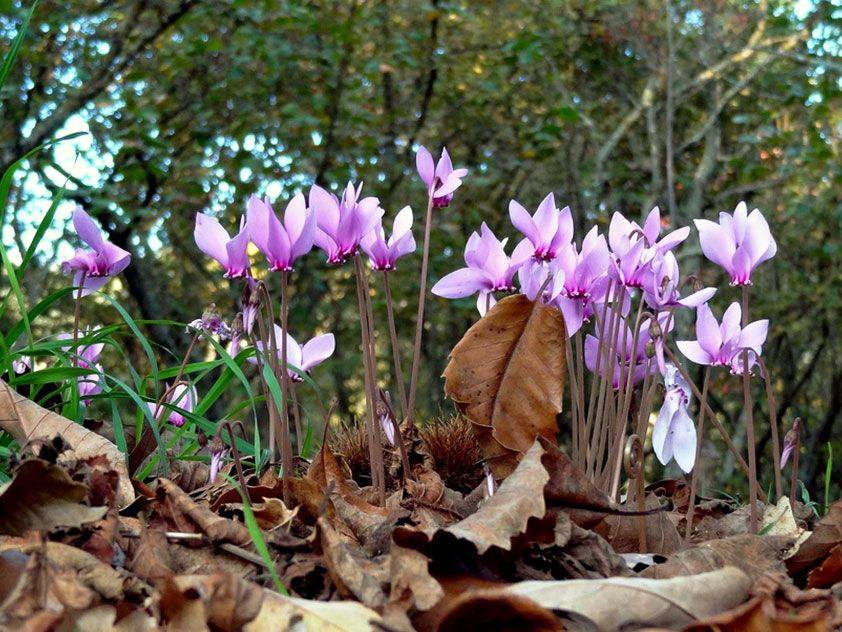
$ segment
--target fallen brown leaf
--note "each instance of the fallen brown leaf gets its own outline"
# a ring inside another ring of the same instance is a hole
[[[784,570],[783,557],[793,542],[792,538],[785,536],[760,536],[747,534],[704,542],[694,547],[675,553],[664,563],[648,567],[642,572],[641,576],[660,579],[683,576],[690,576],[730,566],[737,567],[752,578],[757,578],[767,573]]]
[[[471,421],[479,443],[496,476],[503,477],[511,472],[518,456],[527,452],[539,435],[554,441],[558,431],[556,416],[561,412],[565,372],[565,355],[566,335],[563,320],[558,310],[529,300],[523,294],[503,298],[481,319],[471,327],[451,352],[450,361],[444,373],[446,394],[458,404],[463,414]]]
[[[829,591],[813,590],[803,591],[793,586],[786,575],[782,573],[770,573],[756,581],[752,590],[753,596],[751,600],[728,611],[688,626],[684,632],[736,632],[740,631],[755,632],[828,632],[842,624],[842,608]]]
[[[87,494],[87,489],[83,483],[73,481],[61,466],[38,459],[30,459],[22,463],[15,472],[12,480],[0,493],[0,534],[22,535],[31,530],[50,531],[59,527],[76,527],[99,520],[105,515],[108,507],[91,507],[80,504]]]
[[[529,598],[548,610],[571,612],[591,620],[599,630],[608,631],[644,626],[673,628],[728,610],[741,603],[748,597],[752,580],[739,569],[729,567],[720,570],[693,576],[661,580],[638,578],[614,578],[594,580],[575,580],[546,582],[534,581],[512,584],[505,592]]]
[[[805,576],[814,568],[822,566],[825,560],[842,541],[842,500],[838,500],[829,507],[827,514],[818,521],[814,527],[812,534],[803,542],[794,555],[786,559],[786,565],[790,575],[803,585],[806,581]]]
[[[551,612],[526,597],[498,590],[481,590],[467,593],[457,599],[443,615],[437,628],[438,632],[464,632],[468,630],[517,630],[521,632],[559,632],[565,629],[558,618]]]
[[[134,492],[126,466],[125,457],[116,446],[105,438],[66,418],[43,408],[34,402],[20,395],[0,379],[0,428],[11,434],[20,445],[39,439],[51,439],[57,435],[61,436],[72,450],[72,456],[79,459],[84,459],[95,456],[105,456],[112,467],[119,475],[118,496],[117,500],[120,507],[128,505],[134,498]]]
[[[670,555],[684,548],[684,544],[676,529],[675,525],[667,512],[659,511],[650,515],[642,516],[608,515],[593,530],[606,539],[617,553],[635,553],[640,551],[638,523],[641,519],[644,523],[646,530],[647,552],[665,555]],[[657,499],[647,499],[647,506],[654,509],[658,508]]]

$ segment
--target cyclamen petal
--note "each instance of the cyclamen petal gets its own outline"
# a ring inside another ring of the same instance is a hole
[[[462,268],[447,275],[438,281],[431,290],[433,294],[444,298],[455,299],[463,298],[485,289],[490,289],[488,280],[485,274],[478,270],[471,268]]]

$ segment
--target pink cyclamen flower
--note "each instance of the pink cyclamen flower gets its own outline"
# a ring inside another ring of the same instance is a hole
[[[592,316],[594,305],[605,300],[609,282],[609,278],[606,272],[610,263],[610,255],[604,236],[598,234],[597,228],[593,227],[584,238],[580,253],[574,243],[564,248],[555,261],[563,279],[563,288],[556,299],[556,304],[564,316],[568,336],[575,334],[581,327],[584,321]]]
[[[262,200],[253,195],[248,201],[247,210],[247,222],[251,240],[266,257],[271,271],[292,271],[295,260],[309,252],[314,244],[316,225],[316,216],[312,209],[307,209],[305,198],[301,193],[297,193],[287,205],[282,222],[275,213],[267,198]]]
[[[315,244],[327,253],[328,263],[340,264],[356,254],[362,238],[374,229],[384,212],[379,206],[379,200],[375,197],[360,198],[362,183],[356,188],[349,182],[341,199],[316,185],[312,186],[309,193],[309,205],[316,217]]]
[[[694,465],[697,439],[695,427],[688,411],[691,398],[691,387],[672,363],[666,363],[664,374],[665,398],[652,432],[652,447],[659,461],[666,466],[673,458],[684,473],[689,473]]]
[[[750,285],[752,272],[761,263],[771,258],[776,254],[777,246],[767,222],[759,210],[755,209],[748,215],[745,202],[740,202],[732,215],[720,212],[719,223],[702,219],[694,220],[699,233],[701,249],[707,258],[727,271],[731,278],[731,285]]]
[[[642,228],[635,222],[627,220],[620,212],[613,215],[609,228],[609,244],[614,257],[611,270],[612,277],[621,285],[634,288],[641,288],[651,268],[651,264],[657,253],[664,254],[685,240],[689,234],[689,226],[671,232],[659,241],[661,222],[659,208],[655,207],[649,213]]]
[[[560,269],[555,261],[546,262],[534,259],[529,259],[522,264],[517,273],[520,287],[520,292],[532,301],[536,301],[539,292],[543,289],[541,299],[543,303],[552,303],[563,290],[564,282],[564,272]]]
[[[676,341],[677,346],[684,356],[696,364],[715,366],[729,366],[732,373],[739,374],[743,373],[743,350],[748,349],[749,371],[760,355],[768,333],[768,319],[758,320],[741,327],[741,308],[739,302],[733,302],[723,315],[721,324],[717,322],[708,304],[701,304],[697,310],[696,331],[697,341]]]
[[[656,254],[651,264],[649,274],[643,284],[644,298],[647,304],[658,312],[673,307],[687,307],[694,308],[709,301],[716,292],[716,288],[704,288],[682,298],[680,294],[680,277],[678,265],[675,255],[671,252],[661,253]]]
[[[204,332],[210,335],[217,335],[222,340],[229,338],[231,334],[231,330],[221,317],[214,303],[210,303],[200,318],[189,322],[187,328],[188,332],[193,331]]]
[[[209,478],[209,483],[214,483],[223,465],[223,461],[226,457],[230,449],[225,448],[219,441],[220,444],[213,447],[211,453],[211,458]]]
[[[104,239],[101,230],[93,220],[81,207],[77,207],[72,214],[72,221],[78,236],[92,250],[77,249],[74,256],[61,264],[65,274],[73,274],[74,283],[77,287],[84,276],[83,296],[100,289],[111,277],[119,273],[129,265],[131,258],[130,253]]]
[[[442,153],[438,163],[434,165],[434,161],[430,152],[423,146],[419,146],[416,155],[416,165],[419,175],[426,185],[429,193],[433,196],[433,207],[440,208],[448,206],[452,200],[454,191],[462,184],[462,179],[467,175],[468,170],[463,168],[453,169],[452,163],[446,148],[442,148]]]
[[[556,209],[553,193],[549,193],[540,204],[535,214],[531,216],[527,210],[515,200],[511,200],[509,206],[509,213],[512,224],[523,234],[533,248],[532,256],[539,260],[551,260],[556,258],[562,249],[570,244],[573,236],[573,222],[570,208],[566,207],[561,210]]]
[[[232,238],[218,220],[202,213],[197,213],[194,232],[194,238],[197,245],[202,252],[214,259],[225,269],[225,278],[241,278],[247,276],[249,269],[249,261],[247,250],[250,237],[246,222],[241,220],[241,227],[239,233]]]
[[[77,385],[80,397],[85,405],[90,403],[90,396],[102,393],[101,378],[103,368],[99,361],[99,357],[105,346],[104,342],[79,346],[75,352],[72,346],[63,346],[62,350],[71,354],[77,368],[88,369],[96,373],[85,375],[77,376]],[[72,340],[73,336],[69,333],[61,333],[56,338],[60,340]],[[79,337],[87,337],[92,330],[86,327]]]
[[[780,462],[780,469],[783,469],[793,453],[798,442],[798,436],[800,432],[800,419],[796,418],[790,430],[786,433]]]
[[[287,371],[291,380],[297,382],[303,381],[302,373],[309,373],[313,368],[331,356],[335,350],[335,339],[333,334],[325,334],[316,336],[303,345],[299,345],[291,335],[287,333],[286,337],[287,343]],[[282,332],[280,327],[275,323],[274,328],[278,359],[282,354],[281,341]],[[264,349],[263,341],[257,341],[256,346],[261,353]],[[251,364],[256,364],[256,359],[251,356],[248,360]]]
[[[609,369],[612,373],[612,385],[615,390],[625,387],[628,376],[628,370],[632,371],[632,386],[642,381],[647,373],[653,373],[657,368],[657,364],[652,363],[646,352],[646,347],[651,338],[649,331],[650,320],[645,321],[640,328],[636,348],[633,343],[633,332],[623,317],[619,317],[620,321],[616,340],[614,358],[609,356],[608,361],[610,365]],[[589,334],[585,339],[584,353],[586,367],[595,374],[599,364],[599,374],[604,375],[605,352],[601,348],[601,339]],[[604,344],[609,345],[608,337],[610,333],[606,330]]]
[[[411,229],[413,221],[411,208],[407,205],[396,215],[393,225],[392,235],[386,240],[381,218],[375,226],[373,230],[361,239],[361,247],[369,257],[373,270],[389,271],[395,269],[397,259],[415,251],[416,245]]]
[[[166,403],[176,407],[188,413],[192,413],[196,406],[198,401],[198,394],[194,385],[190,384],[179,383],[169,392],[165,400]],[[148,402],[147,405],[156,420],[163,419],[165,415],[167,420],[175,426],[179,427],[183,426],[186,420],[183,414],[178,410],[174,410],[166,409],[162,406],[156,406],[156,403]]]
[[[12,369],[15,374],[20,375],[33,368],[33,357],[26,355],[22,355],[12,361]]]
[[[450,273],[438,281],[431,290],[434,295],[452,299],[463,298],[478,292],[477,307],[481,315],[485,314],[486,306],[494,303],[492,293],[496,291],[510,292],[514,290],[513,281],[514,274],[527,258],[531,256],[530,245],[521,243],[515,249],[511,257],[507,256],[504,250],[507,240],[498,240],[489,227],[483,222],[480,233],[473,232],[467,242],[464,257],[467,266]]]

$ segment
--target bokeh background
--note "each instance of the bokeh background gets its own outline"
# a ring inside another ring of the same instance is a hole
[[[499,234],[514,235],[506,215],[511,197],[533,210],[548,191],[573,209],[579,239],[593,222],[604,228],[615,210],[637,219],[657,203],[672,227],[732,209],[741,198],[765,212],[779,245],[778,257],[761,267],[752,294],[752,316],[772,319],[767,351],[784,432],[798,415],[805,426],[801,474],[814,498],[824,485],[828,441],[836,447],[835,480],[842,478],[842,357],[840,129],[841,7],[833,2],[812,1],[420,0],[43,0],[36,10],[17,63],[0,95],[0,163],[3,167],[57,134],[86,130],[89,134],[33,156],[12,184],[12,204],[2,211],[2,241],[18,261],[55,193],[66,183],[65,201],[23,282],[30,303],[67,283],[57,265],[74,242],[68,228],[69,212],[78,203],[102,223],[113,242],[133,252],[133,265],[110,288],[138,318],[192,321],[211,300],[229,317],[236,311],[239,291],[193,245],[193,214],[203,210],[233,227],[252,192],[283,200],[314,182],[333,188],[361,179],[391,216],[406,203],[414,207],[418,237],[426,194],[414,171],[414,150],[420,142],[435,150],[446,144],[456,164],[471,170],[453,205],[434,214],[431,273],[433,281],[459,265],[466,236],[484,220]],[[340,411],[358,411],[362,394],[357,319],[350,268],[330,269],[315,251],[302,262],[294,282],[290,329],[300,339],[329,330],[338,336],[338,355],[314,374],[327,398],[338,397]],[[423,419],[450,412],[439,379],[450,349],[476,317],[472,299],[453,302],[430,298],[419,399]],[[405,366],[409,364],[420,256],[402,261],[394,282]],[[723,287],[713,302],[717,314],[738,297],[717,269],[701,260],[695,232],[679,255],[682,271]],[[722,375],[714,389],[715,406],[741,446],[744,433],[739,383]],[[178,327],[149,326],[146,332],[166,362],[177,363],[189,340]],[[709,486],[740,491],[742,480],[723,452],[708,454]],[[0,36],[8,46],[29,3],[1,1]],[[756,411],[766,482],[771,476],[765,405],[759,387]],[[41,320],[36,333],[45,336],[70,327],[72,303]],[[86,322],[111,323],[117,316],[104,302],[88,301],[83,312]],[[389,378],[389,357],[382,346],[380,376]],[[128,351],[142,364],[142,350],[127,336]],[[374,305],[384,326],[385,308],[379,290]],[[104,359],[110,371],[121,371],[117,357]]]

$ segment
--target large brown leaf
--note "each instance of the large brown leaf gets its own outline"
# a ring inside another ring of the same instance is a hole
[[[119,474],[117,502],[121,508],[127,505],[134,499],[134,493],[126,466],[125,457],[115,445],[100,435],[58,414],[45,409],[34,402],[20,395],[0,379],[0,429],[10,433],[20,445],[38,439],[50,439],[60,434],[72,450],[72,456],[81,459],[97,456],[105,456],[114,470]]]
[[[49,531],[58,527],[76,527],[99,520],[105,515],[108,507],[92,507],[81,504],[87,493],[85,485],[71,479],[68,473],[59,466],[40,459],[31,459],[22,463],[15,473],[13,480],[0,492],[0,535],[24,535],[28,530]]]
[[[511,585],[502,592],[528,598],[547,609],[556,612],[569,612],[591,620],[597,629],[604,631],[636,628],[641,626],[673,628],[688,624],[697,619],[712,616],[727,610],[741,603],[748,597],[751,581],[749,577],[736,568],[730,567],[709,573],[665,580],[655,580],[639,578],[620,578],[556,581],[530,581]]]
[[[515,459],[527,451],[539,435],[554,441],[558,432],[557,415],[561,412],[565,373],[565,356],[566,334],[562,316],[556,309],[530,301],[523,294],[504,298],[470,329],[452,351],[450,361],[444,373],[446,394],[458,403],[463,413],[472,423],[482,449],[496,475],[504,476],[511,472]]]
[[[842,500],[838,500],[829,507],[827,514],[815,525],[813,532],[806,541],[802,543],[795,554],[786,560],[786,565],[790,575],[802,582],[804,576],[812,569],[821,566],[825,559],[842,540]]]

